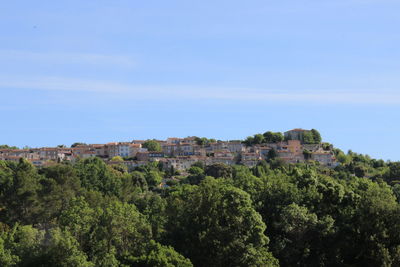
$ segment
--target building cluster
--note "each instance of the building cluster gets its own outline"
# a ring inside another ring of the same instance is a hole
[[[288,163],[299,163],[308,160],[313,160],[318,162],[323,165],[333,167],[337,165],[336,159],[332,150],[325,147],[321,144],[303,144],[301,140],[303,129],[295,129],[285,133],[286,141],[248,146],[239,141],[220,141],[204,144],[199,144],[197,137],[175,138],[169,138],[166,140],[154,140],[161,145],[161,151],[149,151],[143,147],[145,140],[134,140],[131,142],[119,142],[103,144],[83,144],[68,148],[62,147],[18,149],[0,149],[0,160],[13,161],[17,161],[21,158],[27,159],[36,166],[45,166],[56,162],[69,161],[73,162],[79,159],[83,159],[93,157],[98,157],[103,159],[109,164],[124,164],[131,168],[146,164],[149,162],[156,161],[162,162],[164,167],[169,169],[172,168],[179,170],[183,170],[187,169],[196,162],[202,162],[206,165],[210,165],[216,163],[223,163],[228,165],[241,164],[251,167],[256,165],[261,160],[266,160],[272,155],[283,160]],[[122,157],[124,161],[115,161],[116,156]]]

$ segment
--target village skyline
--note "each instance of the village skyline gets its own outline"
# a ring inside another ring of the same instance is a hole
[[[146,165],[150,162],[162,163],[164,169],[186,170],[198,162],[207,166],[215,164],[235,165],[239,164],[254,168],[262,160],[270,162],[279,161],[283,163],[296,163],[313,162],[333,168],[346,161],[345,154],[328,143],[323,143],[320,133],[316,129],[307,130],[296,128],[283,133],[267,131],[263,134],[257,134],[248,137],[244,140],[221,141],[204,137],[168,138],[164,140],[133,140],[129,142],[114,142],[103,144],[95,144],[75,143],[69,147],[61,145],[56,147],[30,148],[19,149],[15,147],[0,146],[0,160],[19,162],[23,158],[39,168],[63,162],[76,162],[82,159],[97,157],[111,165],[120,164],[124,165],[130,170]]]

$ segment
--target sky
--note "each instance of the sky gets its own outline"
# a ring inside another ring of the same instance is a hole
[[[243,139],[250,135],[267,131],[285,131],[293,128],[318,129],[324,140],[345,151],[350,150],[386,160],[400,160],[399,123],[400,105],[400,0],[281,0],[215,1],[107,0],[85,1],[78,0],[40,1],[16,0],[2,2],[0,10],[0,111],[2,115],[0,130],[0,144],[35,147],[69,145],[75,142],[100,143],[138,139],[196,136],[203,136],[224,140]]]

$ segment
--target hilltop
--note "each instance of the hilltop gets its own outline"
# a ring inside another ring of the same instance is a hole
[[[378,160],[352,152],[346,154],[323,141],[317,130],[295,129],[284,133],[268,132],[237,141],[221,141],[197,137],[175,138],[92,145],[75,144],[71,147],[28,149],[4,148],[0,150],[7,160],[0,162],[0,266],[178,266],[182,267],[265,266],[399,266],[400,262],[400,163]],[[130,151],[137,151],[134,157]],[[200,152],[204,155],[191,154]]]
[[[201,162],[207,165],[222,163],[229,165],[241,164],[250,167],[254,167],[262,160],[280,159],[287,163],[300,163],[308,161],[314,161],[326,166],[333,167],[338,165],[337,159],[338,151],[334,150],[332,145],[321,142],[322,138],[317,130],[295,129],[282,133],[268,131],[263,134],[257,134],[244,140],[226,141],[197,137],[175,138],[169,138],[165,140],[134,140],[130,142],[116,142],[104,144],[93,144],[75,143],[69,148],[64,146],[54,147],[17,149],[16,147],[0,146],[0,160],[17,161],[21,158],[26,159],[39,167],[62,161],[75,162],[79,159],[98,157],[110,164],[122,162],[131,169],[155,161],[162,162],[166,169],[173,168],[179,170],[187,169],[196,162]]]

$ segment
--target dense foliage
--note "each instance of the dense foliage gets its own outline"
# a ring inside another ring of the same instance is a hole
[[[153,151],[158,152],[162,151],[162,149],[160,143],[155,140],[148,140],[146,141],[142,144],[143,149],[144,148],[147,148],[149,152],[150,151]]]
[[[4,145],[0,145],[0,149],[18,149],[18,147],[14,146]]]
[[[197,145],[203,145],[201,146],[209,145],[210,143],[214,143],[218,140],[214,139],[209,139],[205,137],[195,137],[195,141]]]
[[[263,134],[255,134],[254,136],[250,136],[246,138],[243,142],[245,145],[250,146],[265,143],[275,143],[280,142],[284,140],[284,138],[283,134],[279,132],[274,132],[268,131]]]
[[[197,163],[186,172],[165,172],[159,163],[149,163],[130,172],[122,165],[107,166],[101,159],[93,158],[82,160],[74,164],[62,163],[40,168],[36,168],[24,159],[17,163],[0,161],[0,266],[211,266],[400,266],[400,162],[386,162],[351,152],[346,154],[339,150],[334,150],[341,164],[332,170],[313,163],[290,165],[278,159],[260,163],[254,168],[218,164],[207,166]],[[269,132],[263,138],[282,139]]]
[[[317,130],[313,129],[309,131],[305,131],[302,135],[302,139],[301,141],[306,144],[317,144],[321,142],[322,140],[320,133]]]

